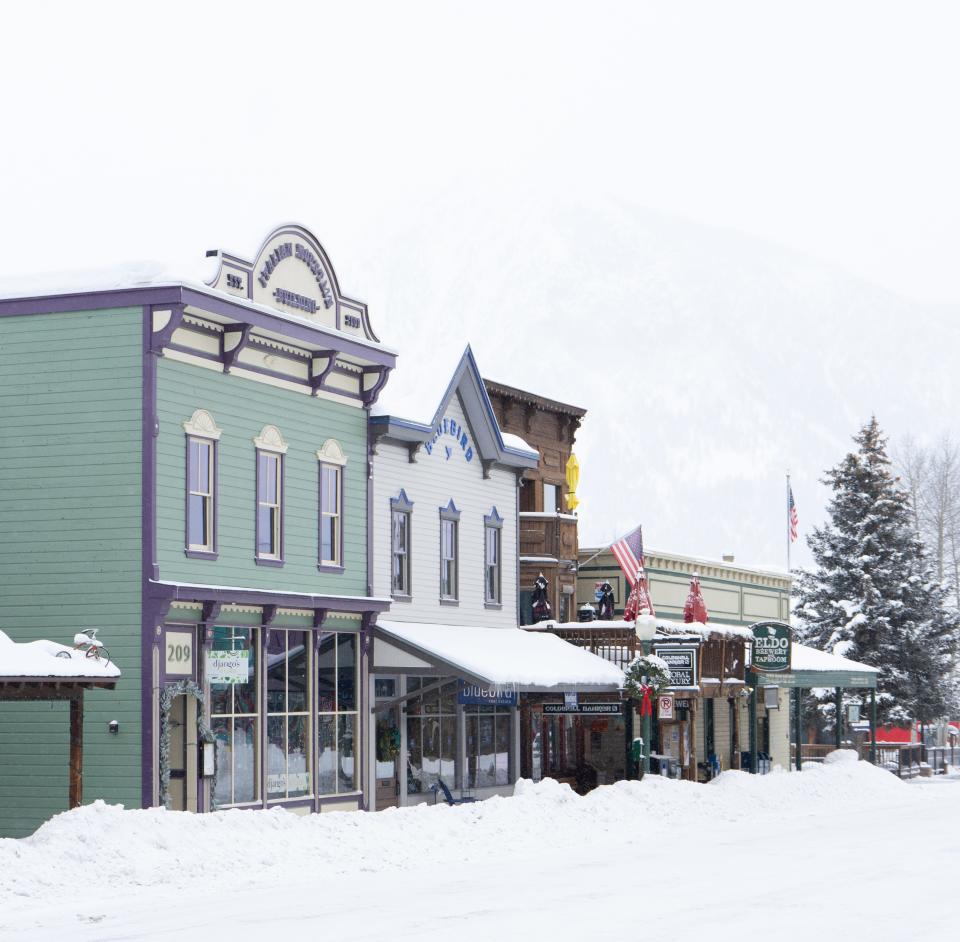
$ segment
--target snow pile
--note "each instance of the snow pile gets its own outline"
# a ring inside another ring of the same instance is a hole
[[[120,670],[116,665],[96,657],[87,657],[85,652],[50,640],[36,640],[28,642],[15,642],[4,632],[0,630],[0,678],[42,678],[46,677],[65,678],[91,677],[100,678],[115,678],[120,676]]]
[[[889,864],[891,846],[922,885],[935,885],[955,869],[960,806],[950,788],[916,788],[844,754],[802,772],[755,776],[729,771],[707,786],[649,776],[642,782],[619,782],[580,797],[554,780],[517,783],[515,796],[455,807],[423,806],[374,814],[335,813],[302,817],[286,811],[227,811],[199,816],[156,809],[132,812],[100,803],[60,815],[27,840],[0,840],[0,938],[37,940],[172,939],[228,938],[240,942],[263,939],[264,926],[279,926],[284,934],[349,942],[384,937],[406,942],[455,933],[459,939],[616,938],[625,928],[623,902],[642,892],[643,935],[676,938],[678,911],[684,914],[682,937],[741,942],[745,918],[776,927],[779,940],[807,940],[812,930],[807,901],[818,899],[817,918],[839,937],[899,940],[907,923],[916,938],[951,938],[949,900],[931,897],[918,912],[913,898],[902,893],[903,869]],[[823,897],[823,860],[847,874],[844,895]],[[849,905],[865,887],[885,902],[880,911]],[[768,892],[745,894],[757,872]],[[668,849],[686,848],[681,870]]]

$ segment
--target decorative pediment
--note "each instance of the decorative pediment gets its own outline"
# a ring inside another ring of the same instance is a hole
[[[340,444],[337,440],[331,438],[325,441],[321,447],[316,453],[318,459],[322,462],[328,464],[343,466],[347,463],[347,458]]]
[[[273,425],[265,425],[259,436],[255,437],[253,441],[257,449],[283,454],[287,453],[288,447],[279,429]]]
[[[189,435],[214,440],[219,440],[222,433],[221,429],[217,427],[215,420],[209,412],[203,409],[197,409],[192,415],[190,419],[182,423],[185,432]]]
[[[371,329],[366,305],[342,295],[335,272],[327,254],[315,235],[303,226],[290,224],[276,228],[267,237],[251,262],[223,251],[216,252],[220,265],[216,276],[210,284],[217,289],[363,339],[378,342],[378,338]]]

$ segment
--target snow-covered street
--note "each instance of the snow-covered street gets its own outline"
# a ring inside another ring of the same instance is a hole
[[[548,937],[554,940],[654,935],[668,939],[742,939],[745,933],[774,933],[777,939],[806,939],[819,927],[832,938],[886,940],[949,938],[959,919],[947,888],[960,865],[960,781],[935,788],[903,782],[866,764],[843,761],[760,777],[728,772],[708,787],[650,777],[641,783],[617,783],[580,798],[563,785],[520,783],[517,797],[461,807],[421,807],[372,815],[347,813],[300,817],[281,810],[190,815],[153,810],[125,811],[101,804],[58,816],[29,840],[0,840],[0,938],[33,940],[208,939],[250,940],[271,937],[401,940],[456,936],[459,940]]]

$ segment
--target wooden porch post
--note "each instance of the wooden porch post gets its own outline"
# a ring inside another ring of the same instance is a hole
[[[794,719],[796,748],[795,763],[796,771],[802,771],[802,692],[799,687],[794,689],[794,706],[795,714]]]
[[[835,687],[835,710],[836,714],[835,721],[835,733],[834,737],[836,750],[841,748],[841,736],[842,732],[841,728],[842,718],[842,687]]]
[[[81,806],[83,800],[82,789],[83,763],[83,692],[81,691],[72,695],[70,699],[70,747],[69,770],[69,809]]]
[[[877,736],[877,719],[876,696],[876,690],[871,688],[870,695],[870,732],[871,736],[870,757],[871,764],[876,764],[877,758],[876,740]]]

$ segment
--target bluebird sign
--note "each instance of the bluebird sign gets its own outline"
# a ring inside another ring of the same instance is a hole
[[[460,705],[482,705],[508,707],[516,706],[518,702],[518,695],[516,691],[502,686],[485,686],[478,684],[471,684],[461,680],[459,685],[457,698]]]

